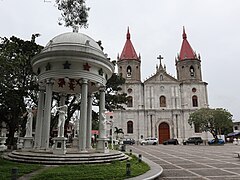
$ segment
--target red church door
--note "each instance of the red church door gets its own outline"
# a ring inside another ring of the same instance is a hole
[[[170,139],[170,134],[169,125],[166,123],[164,122],[160,124],[158,129],[159,135],[159,144],[161,144],[166,140]]]

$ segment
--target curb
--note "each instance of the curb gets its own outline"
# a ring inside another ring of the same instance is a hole
[[[163,168],[159,165],[152,161],[144,157],[142,157],[142,160],[150,166],[150,170],[143,174],[142,175],[126,179],[129,180],[150,180],[155,179],[161,175],[163,171]]]

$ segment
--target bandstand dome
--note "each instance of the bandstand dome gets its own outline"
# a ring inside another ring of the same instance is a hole
[[[38,55],[33,58],[32,63],[33,71],[38,75],[38,79],[40,83],[50,79],[54,82],[53,91],[59,92],[72,93],[76,93],[80,91],[81,79],[87,79],[89,82],[89,91],[96,91],[98,87],[95,88],[96,84],[101,86],[105,86],[106,82],[111,76],[114,70],[114,66],[106,56],[99,45],[90,37],[82,33],[74,32],[69,32],[58,35],[50,40],[44,48]]]
[[[105,56],[100,47],[96,42],[95,40],[94,40],[90,37],[82,33],[71,32],[67,32],[59,35],[50,40],[46,46],[43,50],[43,52],[51,51],[66,50],[78,51],[83,52],[87,52],[95,54],[101,56]]]

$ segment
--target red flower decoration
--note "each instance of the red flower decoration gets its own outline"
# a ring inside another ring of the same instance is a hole
[[[58,80],[58,83],[59,87],[63,87],[64,84],[65,86],[65,82],[64,78],[62,78]]]
[[[87,63],[83,65],[84,70],[89,71],[89,69],[92,67]]]
[[[70,90],[73,90],[74,92],[75,86],[75,80],[74,79],[70,79],[69,86]]]

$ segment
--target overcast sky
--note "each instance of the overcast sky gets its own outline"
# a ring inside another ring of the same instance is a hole
[[[166,66],[169,74],[176,76],[175,63],[175,58],[180,49],[182,41],[182,30],[185,25],[188,40],[193,49],[201,55],[203,81],[208,82],[208,88],[209,104],[211,108],[221,107],[229,110],[233,115],[235,120],[240,121],[240,85],[239,81],[240,51],[240,0],[147,0],[86,0],[87,5],[91,8],[89,15],[89,29],[80,29],[80,32],[85,33],[97,41],[102,40],[104,51],[112,59],[116,59],[118,52],[120,55],[126,40],[127,27],[129,26],[131,35],[131,39],[137,53],[140,53],[142,58],[142,81],[155,72],[156,63],[159,63],[157,57],[160,53],[164,58],[163,62]],[[54,0],[30,0],[0,0],[0,37],[9,37],[13,35],[28,41],[33,33],[39,33],[42,35],[37,39],[37,43],[45,46],[50,39],[61,33],[72,31],[70,28],[66,28],[58,25],[57,21],[61,14],[54,5]]]

